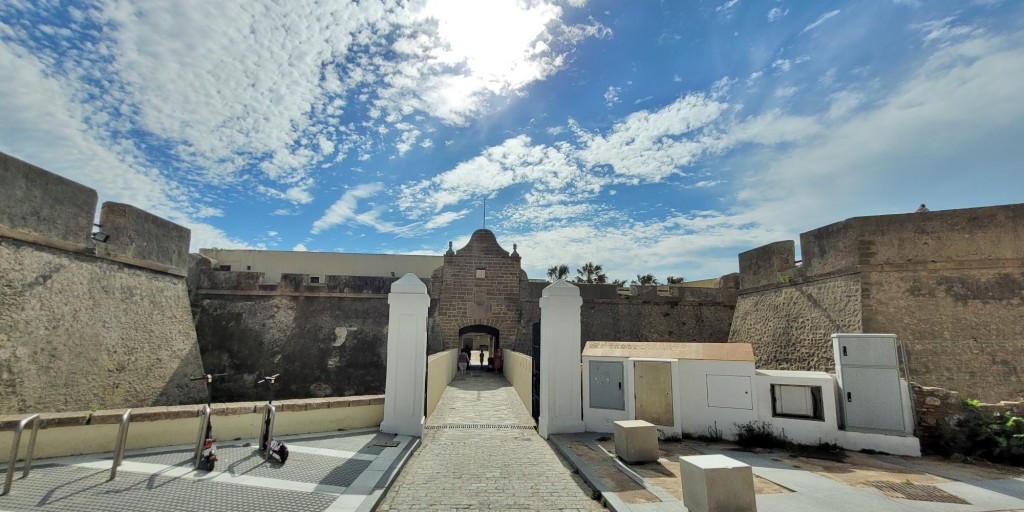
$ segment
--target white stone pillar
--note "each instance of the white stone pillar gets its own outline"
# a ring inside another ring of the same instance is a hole
[[[563,280],[559,280],[544,289],[539,303],[541,314],[540,409],[538,431],[546,440],[550,434],[584,432],[585,428],[582,419],[581,344],[581,311],[582,301],[578,287]]]
[[[380,427],[381,432],[401,435],[421,436],[423,431],[426,360],[426,335],[429,300],[425,284],[413,273],[408,273],[392,284],[388,297],[389,311],[384,417]]]

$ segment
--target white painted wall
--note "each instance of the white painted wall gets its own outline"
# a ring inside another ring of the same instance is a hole
[[[832,375],[822,372],[758,370],[756,374],[759,416],[761,421],[771,422],[776,432],[784,433],[791,441],[808,444],[816,444],[820,442],[838,442],[838,410],[836,402],[835,381]],[[781,385],[814,386],[821,387],[823,420],[806,419],[774,416],[771,397],[771,387],[776,384]]]
[[[710,427],[717,426],[725,438],[734,439],[736,435],[735,424],[747,423],[758,419],[758,398],[754,387],[756,384],[754,362],[743,361],[679,360],[678,371],[680,379],[680,396],[681,431],[693,435],[707,435]],[[745,399],[749,397],[749,407],[713,407],[709,405],[709,396],[721,398],[733,403],[746,403]],[[714,376],[713,381],[719,385],[714,388],[708,389],[708,375]],[[735,379],[723,379],[719,377],[732,377]]]

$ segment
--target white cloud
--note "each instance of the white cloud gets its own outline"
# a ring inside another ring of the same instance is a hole
[[[700,94],[690,94],[654,112],[645,110],[633,113],[617,124],[606,134],[593,133],[582,130],[578,131],[581,147],[578,155],[589,167],[610,166],[615,174],[653,181],[658,181],[678,172],[680,168],[689,165],[706,152],[714,150],[712,136],[701,132],[703,128],[719,118],[725,110],[727,105]]]
[[[744,165],[750,172],[737,196],[745,213],[768,225],[787,226],[790,232],[816,227],[808,224],[807,212],[827,210],[835,220],[857,215],[912,211],[918,203],[944,204],[946,208],[982,206],[965,202],[964,189],[983,194],[996,204],[1020,201],[1018,192],[1005,187],[1019,175],[1018,162],[1024,160],[1024,148],[1018,143],[1024,136],[1024,128],[1019,121],[1024,115],[1024,94],[1018,85],[1024,81],[1024,50],[1014,41],[983,37],[940,48],[905,82],[883,99],[866,108],[859,93],[848,91],[834,98],[830,109],[820,117],[831,125],[825,130],[809,130],[799,143],[783,152],[753,155]]]
[[[957,25],[953,23],[957,20],[955,16],[951,16],[940,20],[926,22],[912,26],[923,33],[925,44],[933,44],[941,46],[947,45],[960,40],[982,36],[985,33],[984,29],[967,25]]]
[[[783,9],[779,7],[773,7],[769,12],[767,16],[769,22],[773,22],[778,20],[787,15],[790,9]]]
[[[478,156],[462,163],[430,179],[402,186],[400,193],[399,206],[405,211],[417,216],[439,211],[444,208],[472,198],[485,197],[495,192],[517,184],[528,183],[546,190],[556,190],[581,177],[579,170],[565,153],[557,148],[541,145],[532,145],[531,138],[521,135],[507,140],[500,145],[487,148]]]
[[[801,34],[808,31],[815,29],[829,19],[838,15],[842,11],[838,10],[834,10],[824,14],[820,17],[814,22],[808,25],[800,32]]]
[[[463,218],[471,211],[469,210],[462,210],[457,212],[454,211],[444,212],[434,216],[423,225],[423,229],[430,230],[437,229],[446,226],[456,220]]]
[[[715,10],[717,12],[724,12],[728,13],[738,4],[740,0],[727,0],[726,2],[716,7]]]
[[[353,221],[363,223],[370,218],[357,212],[359,201],[373,197],[382,191],[385,187],[380,183],[371,183],[354,187],[346,191],[324,214],[321,218],[314,223],[311,229],[311,233],[318,234],[337,225],[343,224]]]
[[[610,86],[609,87],[604,94],[604,98],[606,106],[611,107],[620,102],[619,94],[622,89],[618,87]]]
[[[291,249],[292,251],[301,252],[308,252],[308,250],[304,243],[298,243]]]

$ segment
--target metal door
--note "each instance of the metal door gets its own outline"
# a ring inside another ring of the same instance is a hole
[[[541,339],[541,326],[540,322],[535,322],[532,327],[532,384],[531,388],[532,398],[532,416],[535,421],[539,421],[540,405],[540,370],[541,352],[540,347]]]
[[[842,372],[842,394],[847,428],[851,430],[859,429],[900,431],[904,430],[904,420],[901,388],[897,368],[843,367]]]
[[[833,345],[836,356],[837,365],[842,366],[852,365],[859,366],[898,367],[898,360],[896,346],[896,339],[894,335],[834,334],[833,339]]]
[[[623,373],[624,369],[622,361],[601,361],[589,360],[589,385],[590,407],[595,408],[618,410],[625,410],[623,383]]]
[[[674,426],[671,362],[658,361],[634,361],[634,378],[635,416],[637,420],[644,420],[656,425],[667,426]]]

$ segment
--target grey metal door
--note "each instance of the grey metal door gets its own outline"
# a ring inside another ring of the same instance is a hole
[[[590,407],[595,408],[619,410],[625,410],[623,383],[623,361],[600,361],[590,360],[589,369],[590,382],[589,387]]]
[[[846,427],[851,430],[859,429],[900,431],[904,430],[903,404],[898,369],[892,368],[842,367],[843,391],[842,398],[846,417]]]

